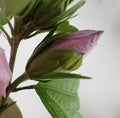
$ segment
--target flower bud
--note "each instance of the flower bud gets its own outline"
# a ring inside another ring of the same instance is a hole
[[[35,78],[39,77],[43,74],[44,74],[54,71],[58,71],[65,70],[71,66],[75,61],[82,57],[81,53],[77,52],[77,51],[61,50],[57,50],[53,51],[46,51],[42,54],[41,55],[37,55],[33,60],[32,59],[30,63],[29,61],[26,67],[26,72],[29,76],[31,78]]]
[[[26,9],[24,10],[20,13],[15,16],[15,30],[17,30],[17,34],[18,33],[23,30],[24,32],[24,39],[25,39],[33,32],[37,30],[41,31],[42,30],[46,31],[50,30],[54,28],[59,24],[62,22],[67,20],[72,17],[76,10],[77,11],[85,2],[85,0],[81,0],[76,4],[71,7],[72,8],[67,9],[68,5],[73,1],[65,0],[35,0],[37,1],[33,0],[32,1],[27,7],[27,11]]]
[[[36,55],[35,53],[34,56],[28,62],[27,66],[26,67],[26,71],[30,77],[31,78],[39,77],[40,76],[49,72],[55,71],[59,71],[72,70],[76,69],[80,66],[82,58],[82,54],[85,57],[95,46],[97,43],[99,39],[99,38],[103,31],[87,30],[82,30],[84,31],[80,31],[69,34],[57,40],[45,50],[44,50],[42,54],[37,53],[39,54]]]
[[[68,0],[55,0],[57,1],[51,0],[46,0],[41,2],[37,5],[37,6],[34,12],[35,12],[33,16],[33,21],[36,26],[39,26],[44,28],[44,24],[46,24],[46,22],[47,22],[53,18],[59,15],[64,11],[65,7],[65,2]]]
[[[82,31],[74,32],[72,33],[67,35],[53,43],[49,49],[49,50],[53,51],[51,50],[74,50],[79,52],[84,53],[84,57],[96,46],[98,41],[99,41],[100,37],[103,32],[104,31],[89,30],[80,30]]]
[[[5,98],[6,94],[6,89],[10,81],[11,77],[11,72],[8,64],[5,56],[4,51],[1,47],[0,50],[0,96],[4,96]]]

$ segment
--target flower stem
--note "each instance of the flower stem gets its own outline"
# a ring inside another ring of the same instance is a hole
[[[17,92],[23,90],[30,89],[34,89],[34,86],[36,85],[28,85],[30,86],[18,87],[20,88],[16,88],[11,92]]]
[[[10,21],[10,19],[7,20],[8,24],[8,25],[10,29],[12,36],[14,33],[14,29]]]
[[[21,40],[17,35],[16,37],[15,37],[12,39],[11,52],[9,65],[12,72],[13,72],[15,61],[18,48],[19,45]]]
[[[7,90],[7,94],[11,93],[10,92],[14,91],[15,87],[16,89],[18,85],[23,82],[29,79],[28,75],[24,72],[24,73],[17,78],[8,88]]]

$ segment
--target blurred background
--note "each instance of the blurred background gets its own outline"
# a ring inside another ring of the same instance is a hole
[[[71,20],[71,24],[75,25],[76,26],[81,30],[85,29],[89,29],[104,30],[104,33],[95,49],[87,56],[83,62],[83,66],[76,72],[79,73],[92,77],[94,79],[88,80],[81,80],[80,83],[79,93],[80,101],[80,111],[84,118],[120,118],[120,61],[120,26],[120,1],[118,0],[87,0],[86,4],[78,11],[79,15]],[[37,117],[46,118],[51,118],[51,117],[34,91],[26,91],[22,92],[19,92],[15,94],[11,94],[11,96],[17,103],[20,108],[24,118],[39,118]],[[43,39],[44,35],[40,35],[31,40],[22,41],[20,46],[18,52],[15,68],[14,78],[15,78],[21,74],[24,70],[25,64],[27,60],[32,52],[34,48],[39,42],[39,40]],[[6,47],[5,51],[8,58],[9,58],[9,48],[7,42],[3,41],[5,37],[1,36],[0,35],[1,40],[0,41],[0,46],[4,48]],[[77,3],[78,0],[76,0]],[[30,83],[32,82],[27,82]]]

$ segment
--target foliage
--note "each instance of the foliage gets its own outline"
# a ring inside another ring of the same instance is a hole
[[[21,1],[15,0],[0,0],[0,28],[4,35],[5,35],[10,47],[10,59],[8,64],[5,57],[5,54],[2,48],[0,48],[0,109],[0,114],[15,103],[15,102],[8,104],[7,100],[11,92],[16,92],[22,90],[30,89],[34,89],[53,118],[82,118],[81,113],[80,115],[79,110],[80,104],[78,94],[79,83],[80,79],[90,79],[92,78],[83,75],[74,73],[74,70],[77,70],[81,66],[84,55],[90,51],[96,44],[100,35],[102,34],[102,31],[89,30],[85,30],[81,31],[70,23],[70,19],[76,16],[76,11],[84,5],[86,1],[84,0],[79,0],[75,5],[69,6],[75,0],[19,0]],[[45,32],[47,33],[46,37],[41,41],[39,43],[35,48],[29,59],[26,64],[25,72],[13,81],[12,81],[16,56],[20,42],[25,39],[31,40],[31,36],[32,37]],[[38,83],[34,85],[28,85],[20,87],[19,85],[28,80],[32,80]],[[5,25],[9,26],[10,32],[6,31]]]

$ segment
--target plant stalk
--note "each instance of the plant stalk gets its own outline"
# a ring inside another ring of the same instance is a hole
[[[12,41],[11,51],[10,58],[9,67],[10,65],[11,72],[13,72],[14,68],[15,61],[18,48],[18,47],[20,43],[20,41],[19,36],[18,38],[17,36],[13,38]]]

